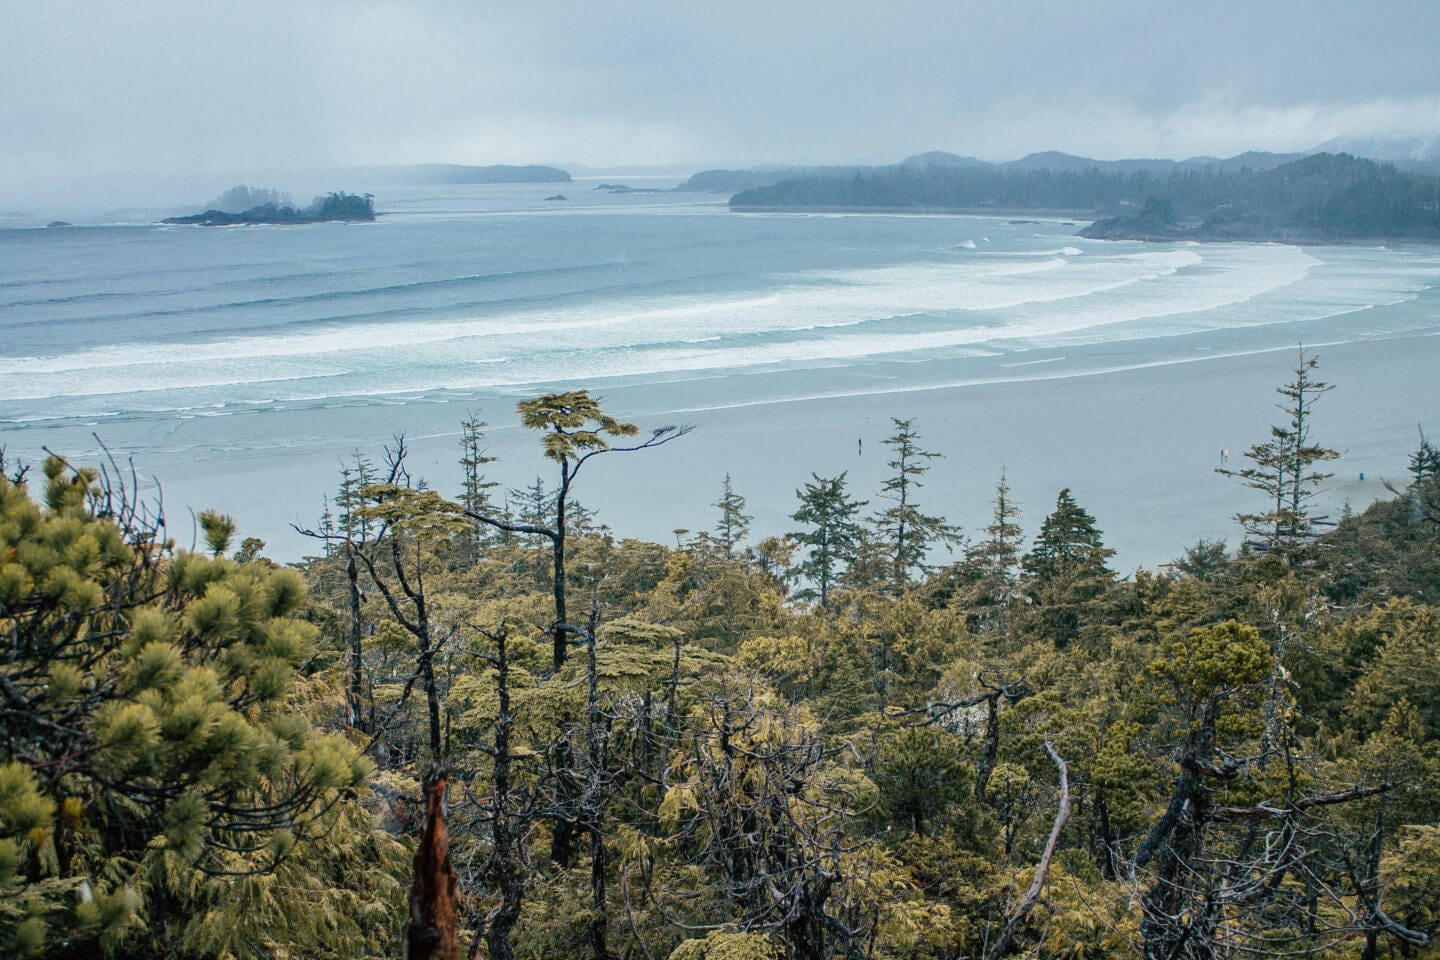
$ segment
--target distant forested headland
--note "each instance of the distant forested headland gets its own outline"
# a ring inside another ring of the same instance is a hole
[[[840,175],[808,175],[740,191],[729,201],[734,210],[839,209],[880,209],[904,211],[1059,211],[1097,219],[1079,235],[1098,239],[1338,241],[1381,238],[1440,239],[1440,178],[1342,154],[1317,154],[1296,159],[1256,153],[1227,161],[1123,161],[1101,164],[1059,154],[1041,155],[1001,166],[965,158],[918,160],[951,155],[926,155],[898,165],[863,169]]]
[[[1440,953],[1440,451],[1422,435],[1393,499],[1327,520],[1314,509],[1331,460],[1317,362],[1303,354],[1279,393],[1277,422],[1223,472],[1249,490],[1240,551],[1202,539],[1160,569],[1119,576],[1099,523],[1067,489],[1033,510],[1030,538],[1003,472],[986,515],[962,536],[926,493],[931,451],[914,421],[893,419],[883,480],[866,501],[844,472],[803,482],[787,532],[753,536],[744,494],[717,476],[712,516],[669,544],[621,540],[582,503],[594,459],[653,476],[687,428],[623,423],[584,390],[524,399],[515,411],[544,453],[547,477],[506,492],[478,420],[462,424],[453,497],[412,474],[403,437],[376,463],[356,454],[308,530],[316,553],[287,569],[214,510],[170,527],[124,464],[0,463],[0,957],[51,960],[103,957],[185,960],[547,958],[679,960],[1084,960],[1266,958],[1434,960]]]
[[[195,215],[166,218],[162,223],[192,225],[300,224],[337,221],[348,222],[373,222],[375,218],[373,194],[356,195],[343,192],[335,192],[315,199],[308,207],[302,209],[289,205],[288,196],[278,194],[274,191],[254,191],[242,186],[229,191],[219,200],[253,199],[257,193],[264,198],[264,203],[235,212],[214,208]]]

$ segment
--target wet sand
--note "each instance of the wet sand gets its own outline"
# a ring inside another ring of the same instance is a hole
[[[828,476],[845,470],[854,495],[872,500],[884,476],[891,417],[914,418],[926,448],[943,454],[926,478],[919,503],[976,533],[988,520],[990,498],[1003,465],[1031,537],[1064,486],[1095,516],[1122,572],[1171,560],[1200,537],[1239,541],[1234,513],[1258,508],[1257,494],[1213,472],[1226,448],[1234,466],[1281,416],[1273,389],[1290,378],[1296,349],[1288,349],[1086,375],[869,394],[742,405],[748,393],[745,376],[604,388],[607,409],[648,429],[666,423],[692,423],[695,432],[655,451],[600,457],[585,467],[576,494],[621,536],[673,542],[675,528],[696,530],[712,526],[722,478],[728,472],[749,504],[755,537],[790,530],[796,490],[813,472]],[[334,489],[347,435],[371,438],[362,448],[373,457],[392,432],[408,432],[414,471],[447,493],[459,487],[458,422],[472,408],[491,422],[492,478],[516,488],[554,471],[540,459],[535,436],[514,426],[513,399],[460,400],[447,403],[357,407],[315,423],[310,441],[279,453],[216,441],[212,454],[186,464],[164,464],[160,472],[173,531],[181,543],[189,540],[189,508],[215,507],[235,514],[243,534],[263,537],[275,559],[292,561],[311,549],[287,524],[316,522],[323,495]],[[1314,439],[1344,451],[1316,512],[1336,514],[1347,499],[1357,509],[1386,494],[1381,478],[1401,479],[1420,422],[1440,433],[1440,387],[1435,376],[1440,340],[1432,334],[1318,347],[1320,375],[1336,387],[1316,406]]]

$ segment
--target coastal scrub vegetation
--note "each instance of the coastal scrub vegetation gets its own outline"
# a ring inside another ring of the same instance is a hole
[[[1256,490],[1240,551],[1203,540],[1160,569],[1117,574],[1098,519],[1064,489],[1029,537],[1002,471],[986,523],[963,536],[921,484],[932,457],[914,420],[894,420],[885,482],[867,503],[839,477],[814,477],[798,491],[793,533],[753,540],[743,492],[716,477],[716,517],[667,545],[619,539],[576,499],[589,458],[628,451],[645,470],[686,427],[641,428],[611,416],[585,391],[535,397],[518,405],[554,468],[553,482],[501,494],[481,420],[466,421],[457,454],[464,480],[452,498],[411,475],[402,438],[379,465],[357,455],[313,529],[314,557],[280,568],[219,513],[200,514],[193,549],[141,502],[121,465],[0,464],[0,952],[4,957],[301,958],[452,957],[683,960],[937,960],[951,958],[1439,957],[1440,900],[1440,456],[1423,434],[1398,495],[1326,526],[1310,507],[1328,451],[1315,358],[1304,355],[1281,393],[1283,420],[1231,475]]]

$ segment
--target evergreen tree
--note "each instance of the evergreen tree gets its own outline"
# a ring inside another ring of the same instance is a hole
[[[715,529],[718,541],[722,544],[727,555],[731,554],[735,548],[748,534],[752,517],[745,513],[746,499],[734,491],[729,472],[723,480],[721,498],[712,505],[720,510],[720,517],[716,524]]]
[[[993,603],[1001,602],[1017,580],[1020,565],[1023,530],[1017,522],[1022,513],[1011,497],[1006,474],[1003,468],[992,504],[992,519],[983,530],[985,538],[972,544],[966,549],[965,564],[972,568],[986,602]]]
[[[821,606],[828,606],[830,588],[836,583],[854,555],[861,536],[861,528],[855,517],[866,502],[853,500],[845,491],[846,472],[832,478],[824,478],[812,473],[813,483],[808,482],[796,494],[802,505],[792,516],[793,520],[810,528],[790,534],[798,543],[809,548],[808,558],[800,566],[800,572],[816,585]]]
[[[513,523],[526,528],[525,542],[535,551],[531,567],[538,583],[545,583],[545,574],[550,562],[548,547],[549,543],[543,534],[533,531],[549,528],[553,518],[553,503],[547,491],[542,477],[537,475],[533,484],[522,488],[512,488],[508,491],[507,508],[513,505],[514,515]]]
[[[1093,517],[1075,502],[1067,488],[1060,491],[1054,510],[1043,522],[1032,549],[1022,560],[1022,567],[1029,578],[1028,592],[1033,602],[1026,616],[1037,621],[1041,632],[1060,648],[1068,647],[1080,637],[1083,625],[1096,620],[1098,611],[1095,602],[1113,581],[1113,573],[1104,564],[1115,552],[1104,546]]]
[[[928,470],[928,461],[943,455],[921,449],[918,444],[919,436],[912,420],[891,418],[896,432],[883,441],[893,451],[887,465],[894,473],[882,483],[880,497],[893,503],[875,517],[875,525],[889,548],[892,584],[897,588],[905,586],[914,570],[925,571],[925,560],[932,547],[939,544],[951,545],[959,538],[959,530],[940,517],[924,514],[915,502],[916,491],[923,485],[921,479]]]
[[[43,503],[34,503],[25,484],[0,481],[0,683],[0,956],[167,955],[179,943],[187,956],[256,958],[274,955],[248,936],[261,925],[269,936],[315,937],[295,954],[327,954],[327,932],[342,952],[354,947],[322,914],[378,905],[338,873],[317,887],[288,866],[295,858],[364,842],[367,818],[354,802],[374,768],[344,737],[323,735],[306,719],[320,686],[300,677],[316,650],[317,630],[301,619],[306,591],[298,573],[263,563],[239,564],[224,557],[234,521],[209,511],[203,516],[212,557],[172,549],[159,520],[147,520],[126,491],[100,484],[94,470],[73,470],[55,456],[45,462]],[[273,897],[276,871],[312,899],[312,919]]]
[[[1440,450],[1426,438],[1422,429],[1419,435],[1419,445],[1409,457],[1407,469],[1411,477],[1411,489],[1417,492],[1426,484],[1440,477]]]
[[[371,523],[358,512],[363,504],[362,491],[378,479],[372,462],[358,448],[352,455],[353,463],[341,463],[341,484],[334,501],[338,513],[337,524],[340,533],[352,541],[366,542],[371,536]]]
[[[488,515],[495,513],[497,509],[491,498],[490,491],[499,486],[498,482],[487,479],[484,470],[488,464],[495,462],[497,458],[489,455],[484,445],[487,424],[473,414],[463,422],[460,442],[462,453],[459,463],[462,467],[463,475],[460,502],[465,509],[473,513]],[[471,540],[471,562],[478,559],[479,553],[494,536],[494,529],[477,522]]]
[[[1115,552],[1104,546],[1101,533],[1096,526],[1095,519],[1074,501],[1068,488],[1060,490],[1055,508],[1044,520],[1031,551],[1022,560],[1024,571],[1040,585],[1079,573],[1110,575],[1105,563]]]
[[[518,402],[517,409],[524,427],[542,433],[544,456],[559,467],[559,477],[553,500],[553,524],[513,524],[502,518],[475,512],[465,513],[473,520],[514,533],[528,533],[545,538],[551,544],[552,590],[554,620],[550,627],[553,669],[559,671],[565,662],[568,636],[577,629],[567,620],[566,540],[571,530],[569,514],[573,485],[584,465],[597,456],[615,452],[635,452],[659,446],[688,433],[691,428],[668,425],[654,428],[648,438],[628,446],[614,446],[611,441],[638,435],[637,425],[623,422],[603,411],[598,400],[584,390],[544,395]]]
[[[1317,472],[1314,464],[1339,458],[1340,452],[1314,442],[1312,438],[1312,408],[1317,399],[1334,388],[1312,376],[1319,362],[1302,349],[1291,381],[1275,390],[1285,401],[1277,405],[1287,416],[1287,423],[1270,427],[1270,439],[1247,449],[1245,456],[1253,465],[1239,470],[1219,468],[1217,472],[1236,479],[1266,495],[1267,509],[1257,513],[1243,513],[1236,516],[1249,536],[1259,538],[1246,544],[1267,551],[1279,547],[1294,546],[1315,535],[1308,507],[1323,483],[1334,474]]]
[[[875,762],[874,780],[878,788],[881,810],[900,825],[921,837],[926,835],[928,826],[942,819],[949,809],[973,797],[974,770],[964,759],[960,737],[932,726],[901,729],[887,740]]]

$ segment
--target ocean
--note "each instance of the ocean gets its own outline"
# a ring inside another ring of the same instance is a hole
[[[1071,486],[1118,550],[1121,568],[1167,561],[1200,535],[1237,540],[1231,514],[1253,506],[1250,493],[1213,473],[1221,448],[1235,461],[1278,415],[1271,390],[1286,379],[1302,343],[1337,389],[1317,407],[1316,438],[1347,450],[1332,484],[1332,508],[1381,496],[1380,475],[1399,478],[1418,423],[1435,422],[1440,323],[1440,249],[1431,246],[1136,243],[1078,240],[1076,222],[1018,216],[735,214],[715,195],[607,192],[582,179],[569,184],[403,188],[377,196],[377,223],[215,228],[121,223],[53,229],[0,229],[0,439],[12,458],[38,459],[44,446],[89,463],[106,448],[135,462],[150,496],[161,492],[176,540],[191,542],[193,509],[224,508],[283,561],[312,549],[289,525],[313,523],[344,459],[359,451],[374,459],[396,433],[409,437],[417,470],[442,491],[459,486],[458,424],[473,413],[493,424],[494,478],[517,488],[548,472],[534,439],[515,426],[515,400],[541,392],[587,387],[605,397],[608,410],[646,426],[690,422],[696,432],[660,450],[597,461],[576,492],[620,535],[661,539],[710,526],[724,474],[750,502],[757,534],[785,531],[796,488],[813,473],[847,472],[854,492],[875,501],[892,416],[911,417],[937,453],[921,505],[975,530],[986,522],[988,493],[1004,467],[1034,530],[1061,486]]]

